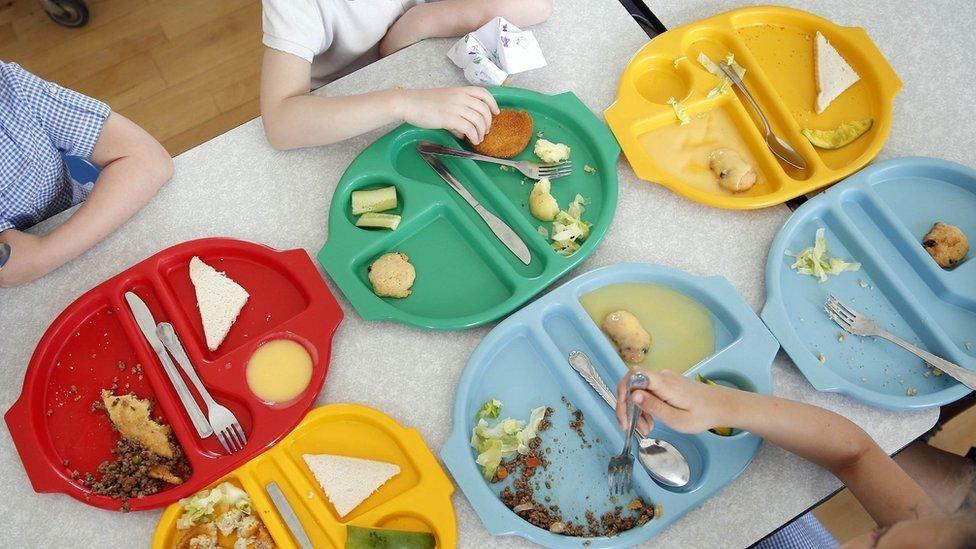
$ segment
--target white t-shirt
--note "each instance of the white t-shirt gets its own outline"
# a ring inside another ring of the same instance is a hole
[[[426,0],[263,0],[263,42],[265,46],[298,56],[312,64],[311,83],[313,89],[338,78],[378,59],[378,45],[394,22],[410,8]]]

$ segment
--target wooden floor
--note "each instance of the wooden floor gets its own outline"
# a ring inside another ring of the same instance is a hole
[[[92,21],[82,29],[64,29],[50,22],[36,0],[0,0],[0,60],[17,62],[38,75],[106,101],[115,109],[145,128],[176,155],[257,116],[261,45],[261,6],[259,0],[89,0]],[[845,490],[824,504],[815,512],[838,539],[845,540],[874,526],[872,521]],[[962,455],[976,440],[976,410],[971,410],[948,425],[932,443]]]
[[[257,116],[261,51],[261,0],[88,0],[92,20],[82,29],[65,29],[50,22],[37,0],[0,0],[0,60],[14,61],[42,77],[106,101],[115,110],[146,128],[173,156]]]

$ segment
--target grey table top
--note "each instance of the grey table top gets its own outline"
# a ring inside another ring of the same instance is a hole
[[[0,407],[8,409],[20,392],[24,369],[36,343],[55,316],[75,298],[104,279],[167,246],[204,236],[226,236],[258,241],[281,249],[303,248],[314,254],[325,240],[331,190],[354,155],[386,130],[379,130],[333,146],[279,153],[268,147],[257,119],[179,156],[173,181],[133,220],[81,258],[39,281],[21,288],[0,291],[1,361]],[[973,12],[962,4],[899,2],[861,4],[838,0],[789,2],[844,24],[865,27],[905,81],[895,112],[894,129],[881,157],[927,155],[971,163],[971,145],[976,129],[972,100],[971,74],[964,60],[976,49]],[[791,212],[783,206],[752,212],[735,212],[709,208],[637,179],[623,159],[618,166],[620,189],[617,217],[598,251],[569,276],[621,261],[660,263],[698,274],[726,276],[757,311],[764,300],[763,269],[770,240]],[[380,408],[406,425],[417,427],[436,452],[448,437],[453,390],[466,359],[491,326],[455,333],[435,333],[387,323],[365,325],[331,284],[347,315],[337,334],[329,377],[317,403],[358,402]],[[658,536],[652,546],[746,546],[770,532],[839,488],[835,477],[771,445],[764,445],[741,478]],[[550,66],[513,77],[513,85],[550,93],[572,90],[597,114],[613,101],[618,73],[646,38],[615,0],[559,0],[551,20],[535,30]],[[89,508],[65,496],[34,494],[8,435],[0,437],[0,506],[8,526],[0,530],[0,546],[138,546],[148,543],[160,512],[118,514]],[[835,409],[863,427],[889,452],[894,452],[931,427],[937,410],[895,413],[866,406],[840,396],[815,392],[782,353],[774,364],[775,394]],[[461,74],[445,57],[450,40],[431,40],[409,48],[330,85],[320,93],[345,94],[396,86],[413,87],[463,85]],[[676,26],[747,2],[684,2],[675,0],[649,2],[666,26]],[[522,546],[520,538],[491,539],[462,494],[455,494],[461,546]],[[37,228],[42,231],[67,217],[67,211]],[[369,377],[362,374],[362,364],[370,365]]]

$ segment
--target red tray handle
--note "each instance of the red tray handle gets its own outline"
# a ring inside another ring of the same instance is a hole
[[[11,407],[4,416],[9,433],[21,458],[22,463],[33,488],[37,492],[65,492],[66,479],[57,473],[55,469],[51,467],[51,458],[46,453],[37,437],[40,427],[31,424],[30,407],[25,393]]]

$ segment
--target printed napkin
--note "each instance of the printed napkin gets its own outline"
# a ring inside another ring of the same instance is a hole
[[[470,83],[477,85],[502,85],[510,75],[546,66],[546,62],[539,45],[531,31],[524,31],[501,17],[496,17],[479,29],[466,35],[453,45],[447,54],[454,64],[463,70],[465,77]]]

